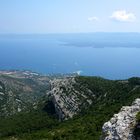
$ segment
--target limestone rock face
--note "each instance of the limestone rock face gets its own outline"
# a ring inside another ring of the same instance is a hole
[[[110,120],[111,121],[106,122],[103,126],[102,129],[103,133],[102,138],[104,140],[134,140],[133,132],[134,128],[136,125],[136,116],[137,114],[140,110],[140,100],[139,98],[135,100],[132,104],[132,106],[126,106],[122,107],[119,113],[114,115]]]
[[[74,86],[76,84],[75,77],[64,77],[66,78],[54,79],[51,82],[51,91],[47,94],[51,94],[53,103],[55,105],[55,109],[57,114],[59,118],[59,120],[65,120],[69,118],[71,118],[80,111],[81,107],[84,106],[84,108],[92,103],[92,101],[89,97],[85,95],[85,93],[81,91],[82,92],[77,91]],[[89,91],[91,94],[91,91],[87,90],[87,94]]]
[[[51,86],[52,88],[51,93],[53,97],[52,100],[55,106],[56,112],[58,115],[60,120],[63,119],[65,119],[73,117],[73,115],[77,112],[79,108],[78,105],[79,107],[79,102],[80,102],[77,97],[76,95],[76,91],[74,90],[73,86],[72,86],[75,82],[74,78],[64,78],[62,79],[55,79],[52,81],[51,82]],[[70,93],[68,92],[73,91]]]

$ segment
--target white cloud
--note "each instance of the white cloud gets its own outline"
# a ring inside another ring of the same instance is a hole
[[[131,13],[124,10],[120,10],[113,12],[111,16],[110,17],[111,19],[122,22],[134,22],[136,19],[136,17],[134,13]]]
[[[100,19],[98,17],[94,16],[93,17],[89,17],[88,20],[89,21],[98,21]]]

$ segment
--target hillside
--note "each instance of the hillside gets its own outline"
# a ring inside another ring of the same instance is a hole
[[[36,107],[36,105],[41,97],[43,97],[46,93],[48,89],[49,91],[50,86],[49,82],[49,78],[45,77],[43,77],[40,75],[36,73],[33,73],[29,71],[0,71],[0,79],[1,89],[2,91],[1,96],[3,96],[3,98],[1,98],[1,107],[2,109],[0,111],[4,111],[0,113],[0,116],[7,116],[15,114],[18,112],[19,112],[23,111],[21,110],[28,111],[30,107],[31,109]]]
[[[102,127],[105,122],[109,121],[114,114],[118,113],[122,106],[127,106],[132,104],[135,99],[140,97],[140,78],[131,78],[127,80],[109,80],[99,77],[71,76],[53,77],[49,77],[36,74],[21,72],[17,72],[10,74],[1,73],[0,76],[0,100],[0,110],[2,113],[0,121],[0,133],[1,139],[6,140],[32,140],[75,140],[99,140],[102,134]],[[17,99],[21,101],[17,103]]]

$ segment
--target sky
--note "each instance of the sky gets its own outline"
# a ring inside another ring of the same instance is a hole
[[[38,34],[45,33],[70,33],[93,32],[140,32],[140,0],[0,0],[0,34],[18,33],[22,34],[29,33],[40,33]]]

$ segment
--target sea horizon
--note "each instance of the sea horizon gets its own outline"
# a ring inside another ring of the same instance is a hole
[[[0,51],[3,52],[0,57],[0,61],[1,69],[8,69],[30,70],[44,74],[65,74],[77,72],[82,75],[89,76],[99,76],[110,79],[126,79],[130,77],[136,76],[140,76],[140,70],[139,63],[140,55],[139,57],[140,51],[140,34],[138,33],[85,33],[77,34],[54,34],[48,35],[50,34],[24,35],[0,35]]]

